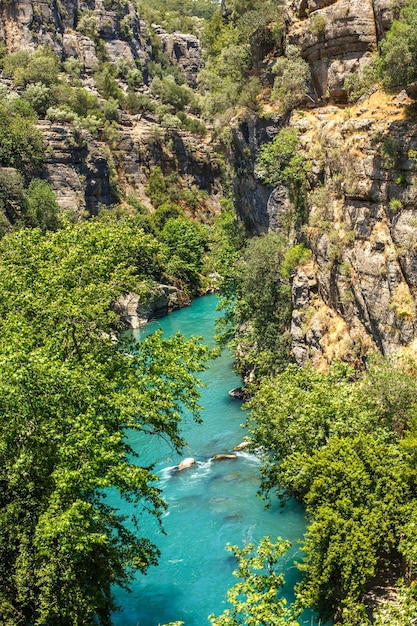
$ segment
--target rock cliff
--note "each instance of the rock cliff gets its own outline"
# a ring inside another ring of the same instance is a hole
[[[408,110],[412,104],[404,94],[389,98],[377,92],[358,106],[335,112],[332,108],[322,109],[320,114],[292,121],[302,128],[301,138],[315,164],[321,184],[312,191],[309,198],[310,214],[306,234],[307,241],[313,253],[314,261],[310,267],[299,270],[293,281],[294,307],[292,329],[294,355],[298,362],[324,357],[329,363],[336,356],[359,361],[374,345],[385,355],[406,346],[413,346],[417,329],[416,304],[417,300],[416,175],[416,164],[412,157],[417,146],[417,123],[408,120]]]
[[[141,113],[133,115],[120,111],[110,139],[101,131],[93,133],[70,122],[41,120],[38,126],[44,138],[45,156],[42,174],[55,191],[61,207],[80,216],[85,212],[95,215],[101,206],[109,206],[117,201],[118,192],[125,196],[133,192],[145,206],[152,206],[144,192],[152,166],[159,165],[165,174],[177,172],[185,188],[195,187],[206,192],[208,196],[204,210],[210,215],[218,210],[221,194],[219,163],[210,141],[185,130],[161,126],[158,116]],[[139,67],[144,81],[136,91],[147,99],[151,94],[149,86],[148,63],[154,60],[152,37],[159,39],[168,61],[182,73],[191,86],[195,86],[197,73],[201,65],[201,49],[197,38],[191,35],[169,34],[157,26],[149,27],[142,21],[135,5],[130,2],[118,2],[111,0],[70,0],[64,4],[58,0],[49,2],[26,0],[12,0],[0,3],[0,41],[4,42],[9,52],[20,50],[34,50],[41,45],[46,45],[56,53],[62,62],[73,57],[81,63],[80,85],[90,94],[101,97],[93,76],[103,60],[118,68],[121,60],[130,67]],[[118,86],[125,95],[129,85],[122,78]],[[10,81],[0,74],[0,81],[12,89]]]
[[[309,359],[324,365],[336,357],[360,362],[369,350],[378,349],[385,354],[413,345],[416,332],[417,272],[415,158],[417,147],[417,125],[413,119],[411,102],[405,93],[390,98],[377,91],[355,107],[346,105],[345,77],[364,68],[401,5],[383,0],[293,0],[286,6],[284,31],[278,46],[269,40],[257,49],[252,37],[250,49],[259,51],[254,67],[271,69],[273,50],[283,51],[289,44],[298,46],[311,71],[310,107],[285,115],[273,110],[240,112],[231,122],[236,207],[250,234],[285,230],[292,240],[302,240],[312,251],[312,263],[298,270],[293,279],[292,349],[296,362],[303,363]],[[221,168],[210,134],[204,137],[168,125],[162,128],[158,117],[150,111],[131,115],[119,110],[110,138],[64,122],[39,121],[45,147],[43,174],[57,193],[60,206],[80,217],[86,210],[90,215],[132,192],[146,206],[152,206],[145,192],[151,169],[157,164],[164,174],[178,173],[184,188],[204,190],[207,197],[203,209],[209,218],[219,208],[221,196]],[[10,52],[46,44],[64,60],[75,56],[81,63],[81,84],[85,90],[100,97],[93,76],[103,57],[116,66],[122,57],[142,71],[144,80],[138,91],[143,97],[151,96],[147,66],[153,58],[152,38],[157,37],[168,60],[184,75],[188,85],[194,87],[201,64],[200,42],[192,35],[168,34],[159,26],[146,27],[133,3],[108,0],[78,0],[41,2],[30,0],[12,0],[0,3],[0,37]],[[292,209],[287,187],[268,188],[257,178],[255,166],[258,150],[288,124],[298,131],[303,151],[310,165],[308,205],[309,217],[302,230],[288,229],[288,215]],[[126,317],[140,318],[137,302],[120,303]],[[126,93],[128,86],[122,82],[119,87]]]
[[[385,354],[397,351],[405,346],[414,347],[417,328],[417,224],[416,217],[417,195],[417,164],[412,156],[417,147],[417,123],[410,121],[412,103],[404,93],[392,97],[376,92],[356,106],[346,107],[325,106],[302,113],[293,113],[287,122],[298,130],[303,150],[310,163],[310,191],[308,195],[309,219],[300,236],[313,253],[313,261],[307,266],[298,270],[293,280],[293,312],[291,332],[294,357],[299,364],[311,360],[317,364],[329,363],[336,357],[358,363],[370,350],[378,349]],[[235,185],[243,218],[252,232],[282,231],[290,199],[284,187],[273,189],[263,186],[254,173],[253,161],[246,158]],[[243,146],[252,153],[266,138],[279,132],[282,122],[279,118],[265,126],[265,120],[240,121],[234,129],[234,136],[240,154]],[[244,136],[245,123],[250,123],[251,132],[246,143]]]
[[[388,0],[294,0],[289,4],[286,16],[286,42],[299,46],[303,57],[309,64],[315,93],[318,98],[329,97],[334,101],[345,101],[344,80],[350,73],[360,71],[368,61],[378,42],[382,38],[399,8],[399,3],[393,3]]]
[[[267,188],[256,176],[255,162],[259,146],[270,141],[286,124],[295,128],[299,136],[303,152],[310,164],[307,223],[295,237],[312,250],[312,262],[297,270],[292,282],[293,310],[291,329],[293,356],[300,365],[308,360],[324,367],[336,357],[360,364],[368,352],[377,349],[385,355],[406,348],[414,350],[417,327],[417,275],[416,168],[417,126],[412,102],[405,92],[390,97],[377,90],[354,106],[347,106],[344,84],[345,77],[364,66],[399,9],[399,4],[367,0],[358,4],[355,0],[303,0],[290,3],[286,15],[285,44],[296,44],[310,67],[316,105],[285,115],[269,110],[260,113],[246,112],[231,121],[235,164],[235,188],[238,210],[249,232],[256,235],[270,230],[283,232],[291,203],[285,186]]]

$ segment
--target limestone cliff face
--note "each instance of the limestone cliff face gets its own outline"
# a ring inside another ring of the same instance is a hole
[[[147,63],[152,59],[152,50],[148,27],[141,19],[135,4],[131,2],[122,3],[99,0],[68,0],[64,3],[59,0],[10,0],[0,3],[0,40],[4,41],[9,52],[24,49],[32,49],[44,44],[50,47],[64,60],[70,57],[74,57],[82,61],[84,71],[88,74],[94,72],[99,65],[97,43],[104,44],[105,53],[111,62],[116,63],[121,59],[133,62],[138,61],[143,68],[146,76]],[[153,30],[161,41],[163,51],[174,65],[178,66],[191,86],[195,86],[198,72],[201,66],[201,48],[198,39],[193,35],[176,33],[172,35],[167,33],[160,26],[153,26]],[[88,12],[92,15],[96,36],[86,35],[80,25],[83,18]]]
[[[157,35],[161,42],[163,52],[171,62],[175,66],[183,73],[190,87],[197,87],[197,81],[198,73],[202,66],[202,52],[200,43],[197,37],[191,34],[173,33],[167,33],[164,29],[157,25],[153,25],[153,30]]]
[[[300,113],[293,113],[287,120],[277,117],[266,124],[265,120],[235,120],[234,138],[239,147],[239,154],[249,156],[268,136],[276,134],[284,122],[297,129],[304,153],[310,163],[310,189],[307,200],[309,211],[308,223],[298,235],[312,251],[312,262],[299,269],[293,279],[293,313],[291,330],[294,359],[301,364],[310,360],[321,366],[339,357],[359,364],[369,351],[377,349],[385,354],[397,351],[404,347],[414,347],[417,330],[417,164],[415,158],[417,146],[417,122],[412,122],[409,113],[411,102],[405,93],[390,97],[376,92],[357,106],[347,107],[325,106]],[[239,206],[246,224],[254,233],[270,231],[284,232],[285,217],[292,209],[285,188],[268,189],[256,178],[252,161],[242,157],[240,180],[235,186],[239,194]],[[245,124],[249,124],[251,132],[245,134]]]
[[[416,348],[417,316],[417,164],[415,159],[417,144],[417,124],[411,110],[411,102],[406,93],[391,97],[376,92],[356,106],[347,106],[343,84],[347,75],[363,66],[394,17],[393,4],[380,0],[315,0],[296,0],[288,6],[285,36],[286,44],[298,45],[311,70],[316,102],[311,108],[285,116],[269,113],[265,116],[250,113],[234,119],[232,125],[236,177],[234,182],[239,212],[250,233],[257,234],[271,230],[283,233],[291,205],[285,187],[267,188],[256,178],[255,161],[259,146],[269,141],[287,124],[297,129],[305,156],[310,161],[310,189],[307,201],[309,212],[308,224],[296,235],[312,251],[312,262],[298,270],[293,279],[292,349],[295,360],[300,364],[309,360],[322,367],[337,357],[360,364],[366,354],[376,349],[385,354]],[[323,104],[328,97],[334,105]]]
[[[143,30],[143,25],[133,3],[129,2],[124,5],[118,4],[117,10],[105,10],[102,0],[68,0],[64,3],[57,0],[46,1],[32,0],[12,0],[0,3],[0,36],[5,42],[10,51],[32,48],[42,44],[48,45],[63,59],[73,56],[83,61],[85,70],[89,72],[94,71],[98,65],[96,45],[93,39],[77,31],[77,27],[83,14],[87,11],[93,12],[96,23],[98,37],[103,41],[107,52],[111,60],[123,57],[133,60],[137,58],[146,63],[150,53],[150,43]]]
[[[308,153],[315,156],[316,172],[320,172],[321,186],[312,191],[309,197],[310,213],[306,236],[315,261],[308,267],[300,269],[293,282],[294,307],[292,330],[294,355],[299,363],[309,359],[330,361],[337,356],[353,360],[361,359],[373,346],[385,354],[413,345],[417,330],[417,223],[416,218],[417,196],[417,172],[415,160],[411,158],[417,146],[417,124],[407,120],[407,107],[410,103],[404,95],[389,98],[376,93],[360,106],[336,112],[331,108],[296,123],[304,129],[301,136]]]
[[[137,329],[146,325],[149,321],[163,317],[167,314],[190,305],[191,301],[190,297],[183,291],[171,285],[166,285],[160,284],[155,287],[152,293],[145,298],[141,298],[139,294],[132,292],[120,297],[113,305],[114,310],[119,314],[121,323],[128,329]]]
[[[178,172],[185,186],[195,186],[209,194],[205,209],[210,214],[218,209],[221,192],[218,161],[208,139],[201,139],[181,130],[175,132],[161,128],[158,119],[151,115],[130,115],[120,112],[120,119],[111,141],[100,133],[94,135],[69,123],[41,120],[38,125],[44,137],[45,161],[42,176],[48,180],[57,195],[59,206],[80,216],[84,213],[97,214],[100,205],[109,206],[117,200],[116,187],[125,195],[132,192],[146,205],[151,205],[144,192],[151,168],[158,164],[164,173]],[[58,0],[10,0],[0,3],[0,38],[11,52],[22,49],[34,49],[44,44],[53,49],[63,61],[73,56],[82,63],[81,84],[90,93],[99,95],[93,77],[99,66],[99,55],[117,66],[121,59],[143,69],[144,82],[139,91],[146,96],[150,95],[147,65],[153,58],[149,27],[142,22],[135,5],[131,2],[121,3],[98,0],[69,0],[63,3]],[[152,30],[160,40],[168,59],[182,71],[189,84],[195,87],[197,74],[201,66],[201,51],[199,41],[193,35],[169,34],[155,25]],[[88,29],[81,27],[83,16],[92,20]],[[11,82],[0,75],[0,81],[12,88]],[[120,84],[122,91],[126,90],[128,84]]]
[[[108,158],[103,149],[102,144],[84,131],[77,131],[69,124],[59,124],[48,121],[40,121],[38,127],[42,132],[45,149],[45,161],[43,167],[43,176],[50,184],[56,193],[59,206],[63,209],[74,214],[78,219],[85,211],[92,215],[97,214],[99,205],[110,205],[115,199],[110,183]]]
[[[231,122],[233,160],[234,170],[236,174],[233,182],[238,212],[245,225],[247,232],[251,235],[258,235],[269,230],[279,230],[280,215],[285,208],[282,202],[277,207],[274,201],[274,196],[277,192],[264,186],[255,175],[255,164],[257,152],[261,145],[271,140],[277,133],[284,123],[279,114],[270,118],[262,118],[253,112],[247,112],[243,116],[235,117]]]
[[[314,89],[318,98],[329,97],[334,101],[344,101],[346,96],[343,84],[346,77],[352,72],[359,71],[369,60],[372,53],[399,10],[399,2],[395,6],[390,0],[294,0],[289,4],[286,16],[286,42],[299,46],[303,57],[310,65]]]
[[[296,45],[309,65],[312,78],[311,107],[329,99],[335,102],[346,103],[347,94],[343,86],[347,76],[360,70],[369,62],[372,53],[399,11],[400,3],[393,3],[389,0],[290,0],[285,9],[284,46]],[[272,193],[257,181],[253,171],[257,151],[262,143],[269,141],[289,120],[277,113],[262,118],[253,113],[245,113],[243,117],[232,120],[233,151],[237,175],[234,182],[238,203],[238,210],[250,233],[255,234],[279,228],[280,216],[285,210],[285,189],[276,190]]]
[[[220,180],[220,165],[209,139],[198,138],[178,130],[172,138],[160,132],[160,127],[155,119],[126,116],[110,151],[106,142],[94,137],[86,130],[75,130],[70,123],[58,123],[45,120],[39,122],[38,127],[42,132],[45,149],[45,159],[42,174],[56,193],[59,207],[80,217],[86,212],[95,216],[101,206],[110,206],[118,201],[116,185],[124,196],[133,192],[143,204],[152,207],[145,191],[149,174],[157,164],[164,174],[178,173],[184,187],[200,189],[208,193],[203,209],[209,219],[219,210],[222,194]]]

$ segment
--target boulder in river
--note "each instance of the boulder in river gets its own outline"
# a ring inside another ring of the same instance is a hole
[[[233,389],[232,389],[228,392],[229,396],[235,399],[244,400],[244,401],[249,399],[249,395],[246,389],[242,387],[237,387]]]
[[[216,461],[219,460],[233,460],[237,458],[237,455],[233,454],[217,454],[212,457],[212,460]]]
[[[196,463],[195,459],[192,457],[188,457],[184,459],[178,464],[177,469],[180,470],[186,469],[192,466]]]
[[[233,449],[234,451],[238,451],[242,450],[246,448],[250,445],[250,442],[248,441],[244,441],[234,447]]]

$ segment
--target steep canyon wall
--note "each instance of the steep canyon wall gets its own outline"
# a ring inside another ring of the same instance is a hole
[[[285,43],[296,44],[310,67],[315,104],[286,115],[245,113],[233,120],[233,140],[236,172],[235,185],[238,209],[248,231],[254,234],[270,231],[284,232],[292,205],[285,184],[273,189],[263,185],[256,175],[256,156],[260,146],[269,141],[287,124],[298,131],[303,153],[309,162],[308,221],[295,236],[312,250],[312,262],[297,271],[293,279],[292,349],[295,360],[301,364],[309,360],[324,367],[337,357],[360,364],[367,353],[376,349],[386,354],[407,348],[414,349],[417,326],[417,199],[415,150],[417,146],[417,127],[413,102],[405,92],[391,96],[376,91],[355,105],[348,105],[343,83],[346,77],[365,65],[400,8],[399,3],[346,0],[301,1],[290,3],[286,15]]]
[[[297,129],[304,154],[310,164],[308,205],[309,219],[301,231],[288,234],[304,242],[312,251],[312,263],[298,270],[293,279],[292,350],[298,364],[309,360],[324,365],[337,357],[359,362],[372,348],[387,353],[413,346],[416,329],[417,276],[416,165],[413,155],[417,147],[417,131],[412,102],[406,93],[389,97],[377,91],[355,106],[347,105],[344,79],[365,66],[402,4],[384,0],[294,0],[286,6],[284,31],[278,48],[296,44],[311,70],[310,96],[301,110],[284,115],[274,110],[266,112],[241,111],[231,120],[234,188],[238,213],[250,234],[286,230],[292,206],[285,184],[274,189],[264,186],[256,175],[255,163],[259,147],[272,139],[287,124]],[[222,192],[220,163],[209,132],[205,138],[180,130],[170,134],[151,113],[132,115],[121,113],[111,142],[68,123],[43,120],[38,124],[44,138],[45,158],[42,174],[56,191],[61,207],[79,216],[85,211],[92,214],[116,201],[117,186],[125,197],[131,191],[150,206],[145,190],[152,167],[158,164],[164,174],[178,173],[184,186],[208,192],[204,208],[209,217],[219,209]],[[46,44],[63,60],[75,56],[82,64],[81,86],[98,96],[93,77],[103,51],[111,64],[124,58],[142,69],[145,80],[139,91],[148,96],[147,66],[153,57],[152,38],[157,37],[164,52],[184,75],[188,84],[194,88],[201,65],[201,47],[192,35],[168,34],[159,27],[151,29],[142,22],[134,3],[104,3],[100,0],[41,1],[11,0],[0,3],[0,37],[10,52]],[[95,16],[97,37],[82,34],[78,22],[87,11]],[[273,44],[259,48],[255,66],[263,67],[263,53],[270,54]],[[10,89],[10,84],[4,76],[0,80]]]

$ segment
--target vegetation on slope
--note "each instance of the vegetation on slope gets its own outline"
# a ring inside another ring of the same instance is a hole
[[[125,345],[118,337],[117,319],[110,306],[117,296],[131,289],[142,291],[154,280],[181,281],[193,294],[203,287],[209,238],[207,228],[189,219],[204,201],[203,193],[185,188],[175,174],[165,178],[157,166],[149,175],[147,193],[155,210],[149,215],[137,197],[122,198],[115,188],[115,216],[127,211],[135,216],[121,219],[110,216],[70,225],[59,212],[52,190],[39,177],[43,157],[40,136],[34,125],[39,117],[70,124],[113,146],[122,112],[154,115],[165,141],[182,128],[203,136],[206,130],[196,113],[223,124],[241,107],[257,108],[263,90],[279,101],[280,113],[298,105],[306,91],[310,72],[295,49],[281,50],[282,3],[232,1],[223,15],[212,0],[183,3],[156,0],[147,4],[147,14],[171,31],[179,26],[201,33],[206,49],[198,96],[164,57],[153,37],[154,59],[145,68],[122,59],[117,66],[109,62],[100,40],[95,16],[88,11],[80,17],[78,30],[96,43],[100,62],[94,76],[95,92],[83,87],[80,61],[69,58],[64,64],[46,47],[2,55],[2,71],[14,84],[14,91],[0,90],[0,205],[1,211],[0,278],[2,284],[0,370],[1,379],[0,566],[3,584],[0,605],[5,625],[42,624],[110,623],[113,583],[128,585],[132,570],[144,571],[159,555],[151,540],[131,531],[127,521],[104,502],[103,489],[115,487],[123,498],[144,504],[157,518],[165,508],[150,468],[141,467],[123,437],[125,427],[169,438],[177,448],[183,446],[178,429],[183,404],[198,413],[198,394],[192,373],[201,370],[207,353],[196,342],[177,337],[167,341],[156,335],[139,345]],[[304,224],[308,167],[292,130],[284,129],[258,153],[258,175],[267,185],[286,184],[296,211],[285,235],[268,234],[247,243],[231,212],[221,214],[214,233],[213,267],[221,272],[229,308],[226,336],[236,335],[241,349],[237,363],[244,373],[256,372],[248,424],[254,447],[264,450],[262,492],[277,490],[282,497],[296,496],[305,504],[310,523],[304,541],[303,580],[298,589],[298,603],[351,626],[368,624],[362,600],[373,579],[393,561],[403,560],[404,585],[396,605],[385,605],[376,619],[377,625],[406,626],[416,611],[416,449],[415,370],[406,362],[373,363],[362,376],[338,364],[327,373],[290,366],[291,275],[295,266],[308,260],[308,251],[290,235],[292,226]],[[233,548],[244,583],[230,590],[231,610],[211,623],[296,623],[276,594],[283,581],[274,568],[284,546],[264,542],[253,557],[248,549]],[[353,99],[378,78],[390,89],[408,87],[416,78],[416,2],[410,0],[381,46],[379,60],[348,86]],[[263,67],[256,48],[261,34],[268,52],[281,54],[270,72]],[[144,82],[152,94],[141,91]]]

